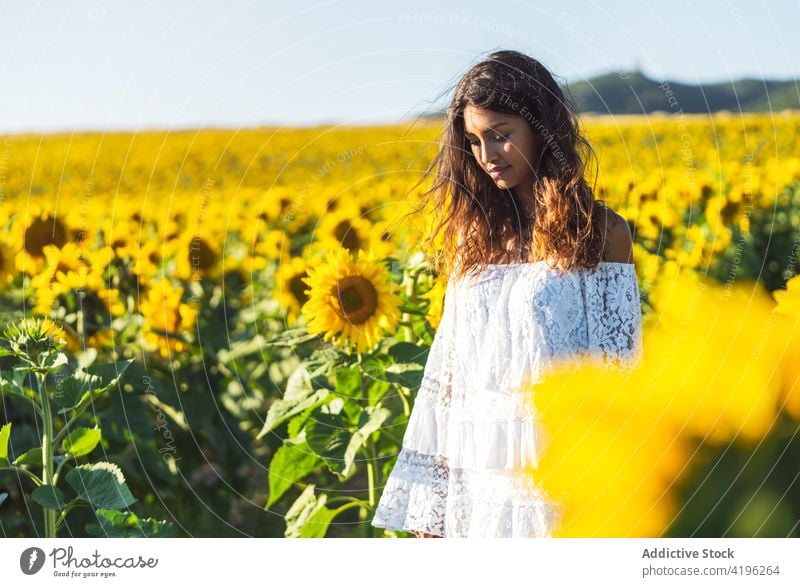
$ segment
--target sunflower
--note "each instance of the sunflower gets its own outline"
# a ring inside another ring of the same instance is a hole
[[[139,309],[145,320],[142,332],[145,340],[159,350],[160,355],[167,359],[172,351],[182,352],[188,349],[188,344],[184,339],[184,335],[191,333],[196,323],[197,309],[193,306],[182,301],[183,293],[183,288],[174,286],[166,279],[161,279],[157,282],[152,284],[147,291],[146,296],[139,304]]]
[[[371,230],[370,247],[378,258],[382,258],[395,255],[397,248],[397,224],[396,220],[390,219],[377,220],[372,225]]]
[[[437,329],[443,313],[444,298],[446,290],[446,284],[441,276],[433,278],[433,284],[429,290],[422,295],[431,302],[426,315],[427,319],[433,329]]]
[[[25,317],[18,321],[10,324],[5,327],[2,334],[13,351],[20,352],[24,351],[29,357],[38,357],[40,353],[53,349],[60,350],[67,342],[67,336],[61,326],[44,316],[34,315],[36,316]]]
[[[111,247],[103,247],[99,250],[88,252],[73,243],[68,243],[62,250],[50,244],[45,249],[47,263],[43,269],[31,282],[35,290],[35,302],[34,311],[46,315],[57,305],[70,311],[81,311],[81,334],[86,337],[86,344],[95,348],[101,348],[110,341],[113,336],[110,327],[114,318],[124,315],[125,307],[120,298],[119,289],[106,287],[103,275],[113,254]],[[69,350],[75,352],[81,349],[81,338],[69,334],[67,338]]]
[[[777,304],[772,311],[778,320],[776,331],[785,341],[784,352],[779,361],[782,373],[782,394],[779,400],[779,406],[795,419],[800,421],[800,276],[794,276],[786,282],[786,289],[778,289],[771,293]]]
[[[124,255],[119,258],[125,260],[129,257],[131,261],[126,268],[141,282],[149,279],[159,271],[162,263],[162,250],[160,244],[151,240],[140,243],[137,243],[137,247],[125,248]],[[120,251],[116,252],[120,257]]]
[[[114,252],[108,246],[91,252],[73,243],[68,243],[60,249],[52,245],[44,247],[46,261],[39,274],[32,278],[31,283],[35,290],[37,302],[34,311],[44,314],[49,313],[56,299],[71,292],[84,292],[84,306],[92,295],[113,315],[118,316],[125,312],[120,304],[117,290],[105,288],[103,274]]]
[[[636,217],[637,227],[637,237],[644,240],[657,241],[662,237],[662,232],[666,229],[670,229],[675,226],[678,218],[676,213],[669,202],[647,200],[641,204],[640,208]]]
[[[11,283],[17,273],[14,261],[14,250],[4,242],[0,240],[0,286],[5,286]]]
[[[698,438],[706,444],[747,443],[758,445],[774,426],[781,373],[774,368],[786,344],[783,327],[770,324],[768,296],[755,285],[738,284],[726,289],[691,271],[682,272],[668,261],[651,297],[657,317],[643,331],[644,357],[631,371],[604,371],[589,360],[581,364],[565,361],[528,386],[542,434],[536,437],[540,449],[535,469],[526,471],[561,510],[556,536],[605,537],[655,537],[665,532],[679,510],[677,484],[688,471]]]
[[[61,248],[69,242],[71,235],[70,229],[66,222],[40,206],[34,206],[31,213],[22,218],[16,218],[13,229],[14,245],[17,251],[15,262],[17,269],[33,275],[38,274],[45,262],[45,247],[52,245]]]
[[[299,201],[294,189],[281,186],[274,186],[259,196],[254,196],[251,200],[253,206],[252,209],[259,211],[259,217],[263,218],[268,224],[280,223],[291,210],[292,206],[295,201]]]
[[[177,241],[175,251],[176,268],[175,275],[180,278],[187,281],[194,280],[204,277],[215,279],[221,277],[222,271],[222,254],[223,246],[222,239],[212,236],[187,235]]]
[[[636,268],[636,272],[640,278],[640,287],[646,294],[656,281],[660,271],[663,258],[650,252],[638,242],[633,242],[633,258]]]
[[[772,292],[772,296],[778,304],[775,311],[781,314],[792,316],[800,316],[800,274],[793,277],[786,282],[786,289],[778,289]]]
[[[657,537],[665,532],[680,507],[673,486],[688,469],[692,449],[687,438],[679,433],[680,426],[649,403],[640,401],[642,387],[637,386],[644,378],[634,380],[627,374],[620,371],[607,372],[590,361],[575,365],[565,361],[533,386],[531,397],[537,412],[537,457],[534,464],[519,470],[523,481],[530,481],[541,490],[554,518],[554,537]]]
[[[276,285],[273,296],[285,310],[288,322],[295,322],[302,307],[309,299],[305,280],[308,276],[307,269],[308,264],[304,257],[295,257],[283,264],[278,269],[275,281]]]
[[[307,327],[309,332],[324,334],[324,339],[349,352],[354,348],[361,354],[381,341],[383,331],[395,328],[399,320],[401,299],[396,292],[396,285],[392,282],[387,268],[375,258],[374,253],[361,251],[355,256],[341,249],[328,254],[325,263],[308,269],[309,277],[302,280],[309,285],[309,299],[301,309],[309,317]]]
[[[376,250],[372,245],[374,239],[373,226],[368,220],[357,216],[348,211],[342,212],[327,213],[320,222],[315,235],[318,241],[327,243],[332,242],[354,254],[361,251]]]
[[[259,269],[265,267],[267,262],[272,261],[280,260],[288,257],[290,245],[290,239],[284,230],[269,230],[264,236],[259,238],[251,248],[250,253],[253,259],[253,269]]]

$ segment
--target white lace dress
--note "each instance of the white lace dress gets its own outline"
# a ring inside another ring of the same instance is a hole
[[[447,282],[442,318],[431,347],[422,380],[395,465],[387,480],[371,524],[376,527],[426,533],[447,537],[549,537],[558,519],[558,511],[549,504],[529,475],[513,474],[521,468],[536,468],[537,450],[544,440],[530,396],[520,391],[523,384],[537,381],[544,369],[559,357],[601,356],[605,364],[626,368],[634,365],[642,353],[640,296],[634,264],[603,261],[595,268],[561,273],[542,262],[490,265],[481,275]]]

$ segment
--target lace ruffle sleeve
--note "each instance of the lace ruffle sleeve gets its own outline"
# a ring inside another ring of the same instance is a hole
[[[590,354],[600,357],[604,366],[628,369],[633,368],[642,355],[642,315],[638,283],[634,264],[604,261],[586,275],[586,303],[589,349]]]

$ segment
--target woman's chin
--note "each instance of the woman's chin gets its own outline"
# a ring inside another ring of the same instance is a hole
[[[513,184],[507,180],[501,177],[497,178],[495,178],[494,181],[497,187],[504,189],[511,189],[513,188]]]

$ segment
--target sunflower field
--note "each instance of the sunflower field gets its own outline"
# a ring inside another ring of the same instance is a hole
[[[408,537],[369,524],[399,448],[442,310],[445,282],[418,247],[436,211],[408,215],[426,188],[417,182],[437,149],[441,122],[418,121],[410,125],[3,136],[0,140],[0,305],[0,527],[4,536]],[[588,366],[553,374],[537,393],[543,420],[554,433],[536,474],[549,494],[566,505],[562,536],[800,536],[800,138],[800,113],[773,114],[584,119],[585,130],[598,155],[595,193],[630,222],[644,319],[645,358],[633,374],[596,373]],[[589,391],[580,400],[558,391],[566,386]]]

